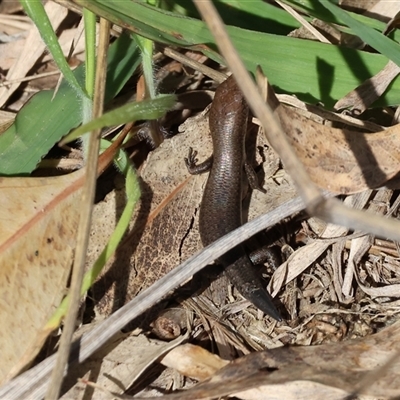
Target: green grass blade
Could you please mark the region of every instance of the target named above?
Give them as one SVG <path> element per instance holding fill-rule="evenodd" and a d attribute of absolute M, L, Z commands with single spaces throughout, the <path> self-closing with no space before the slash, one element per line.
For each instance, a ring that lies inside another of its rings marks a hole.
<path fill-rule="evenodd" d="M 85 31 L 85 56 L 86 74 L 85 87 L 88 94 L 91 99 L 93 98 L 95 77 L 96 51 L 96 17 L 93 13 L 86 9 L 84 9 L 83 12 Z"/>
<path fill-rule="evenodd" d="M 256 31 L 280 35 L 287 35 L 293 30 L 301 26 L 299 22 L 284 10 L 277 6 L 261 0 L 243 1 L 231 0 L 220 0 L 213 3 L 222 17 L 225 24 Z M 168 10 L 191 17 L 201 19 L 192 1 L 182 0 L 168 0 L 164 2 L 168 5 Z"/>
<path fill-rule="evenodd" d="M 352 29 L 352 31 L 366 43 L 379 52 L 387 57 L 400 66 L 400 46 L 392 40 L 385 36 L 381 33 L 354 19 L 350 14 L 339 7 L 328 1 L 320 3 L 326 8 L 336 17 Z"/>
<path fill-rule="evenodd" d="M 154 98 L 156 94 L 156 90 L 155 86 L 153 66 L 153 52 L 154 42 L 144 37 L 139 35 L 133 34 L 133 36 L 141 50 L 142 60 L 142 70 L 145 80 L 149 97 L 150 98 Z"/>
<path fill-rule="evenodd" d="M 106 113 L 100 117 L 85 124 L 71 132 L 63 141 L 64 144 L 77 138 L 86 133 L 100 128 L 122 124 L 132 121 L 143 120 L 150 120 L 159 118 L 167 112 L 174 104 L 177 98 L 173 95 L 160 95 L 153 99 L 144 100 L 140 102 L 133 102 Z"/>
<path fill-rule="evenodd" d="M 248 70 L 255 73 L 256 67 L 260 65 L 278 92 L 294 94 L 304 101 L 311 103 L 321 102 L 328 108 L 333 106 L 336 101 L 382 69 L 388 63 L 388 58 L 379 54 L 373 54 L 357 50 L 290 37 L 275 35 L 227 26 L 228 31 Z M 130 28 L 134 32 L 158 42 L 190 48 L 200 51 L 216 61 L 223 62 L 217 51 L 213 38 L 202 21 L 155 8 L 136 0 L 115 3 L 103 0 L 75 0 L 80 4 L 90 9 L 97 14 Z M 400 103 L 400 80 L 397 78 L 377 105 L 394 105 Z"/>

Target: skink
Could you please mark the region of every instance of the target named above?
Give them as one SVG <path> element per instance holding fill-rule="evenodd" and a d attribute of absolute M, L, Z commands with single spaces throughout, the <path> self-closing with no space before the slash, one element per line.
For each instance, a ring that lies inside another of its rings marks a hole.
<path fill-rule="evenodd" d="M 189 171 L 196 174 L 211 169 L 204 192 L 200 208 L 199 223 L 199 230 L 202 244 L 206 246 L 228 233 L 242 225 L 242 176 L 246 157 L 245 150 L 245 140 L 249 110 L 246 102 L 232 75 L 218 87 L 209 113 L 209 124 L 213 145 L 213 156 L 201 164 L 196 164 L 196 152 L 190 151 L 189 156 L 185 161 Z M 265 313 L 280 322 L 281 318 L 273 303 L 272 298 L 263 286 L 242 244 L 232 249 L 216 261 L 222 265 L 230 281 L 244 297 Z"/>

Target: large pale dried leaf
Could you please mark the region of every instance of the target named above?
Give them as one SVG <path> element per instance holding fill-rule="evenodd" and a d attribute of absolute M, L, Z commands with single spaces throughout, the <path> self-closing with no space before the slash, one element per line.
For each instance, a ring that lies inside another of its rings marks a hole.
<path fill-rule="evenodd" d="M 0 218 L 0 300 L 1 304 L 0 319 L 0 347 L 2 351 L 2 360 L 0 368 L 0 382 L 12 376 L 35 356 L 49 332 L 43 330 L 44 326 L 64 295 L 75 245 L 75 237 L 79 216 L 79 190 L 82 184 L 84 169 L 70 175 L 50 178 L 0 178 L 1 197 Z"/>

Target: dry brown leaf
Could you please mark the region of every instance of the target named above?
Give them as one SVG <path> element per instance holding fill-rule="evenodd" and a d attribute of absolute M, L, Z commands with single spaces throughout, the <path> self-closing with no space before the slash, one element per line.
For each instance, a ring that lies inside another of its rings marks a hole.
<path fill-rule="evenodd" d="M 332 192 L 346 194 L 355 193 L 371 188 L 378 188 L 397 175 L 400 169 L 400 156 L 393 150 L 400 147 L 400 124 L 392 126 L 386 130 L 371 134 L 361 133 L 347 129 L 339 129 L 326 126 L 306 118 L 296 110 L 282 105 L 278 105 L 278 101 L 271 90 L 269 101 L 279 118 L 282 126 L 299 158 L 306 168 L 312 180 L 319 186 Z"/>
<path fill-rule="evenodd" d="M 84 183 L 85 168 L 68 175 L 46 178 L 0 178 L 0 185 L 2 196 L 0 211 L 0 298 L 1 303 L 0 320 L 0 346 L 2 350 L 2 362 L 0 368 L 0 382 L 3 383 L 13 377 L 35 357 L 49 333 L 49 328 L 44 329 L 45 325 L 65 294 L 66 286 L 76 241 L 76 230 L 79 219 L 79 205 L 81 197 L 81 189 Z M 110 163 L 123 138 L 119 137 L 100 157 L 98 171 L 103 171 Z"/>
<path fill-rule="evenodd" d="M 358 340 L 315 346 L 282 347 L 262 352 L 254 353 L 235 360 L 214 374 L 206 381 L 187 391 L 161 397 L 166 399 L 209 399 L 232 394 L 243 399 L 297 399 L 301 398 L 314 399 L 326 398 L 331 399 L 343 398 L 357 390 L 367 397 L 367 396 L 384 397 L 394 397 L 400 395 L 399 374 L 399 363 L 398 359 L 386 370 L 375 372 L 400 351 L 400 321 L 374 335 Z"/>
<path fill-rule="evenodd" d="M 2 361 L 0 369 L 0 381 L 3 382 L 13 376 L 35 356 L 49 333 L 42 329 L 64 296 L 75 244 L 75 236 L 79 215 L 79 190 L 82 184 L 84 169 L 70 175 L 47 178 L 0 178 L 2 201 L 0 212 L 1 229 L 0 235 L 0 296 L 2 304 L 0 315 L 0 346 L 2 350 Z"/>
<path fill-rule="evenodd" d="M 130 231 L 121 244 L 114 257 L 108 264 L 98 282 L 93 288 L 93 294 L 97 302 L 96 311 L 102 315 L 107 315 L 134 297 L 142 290 L 150 285 L 200 248 L 198 240 L 189 233 L 195 214 L 195 208 L 192 204 L 194 198 L 201 198 L 202 184 L 206 177 L 202 176 L 190 177 L 183 163 L 189 146 L 197 147 L 196 142 L 205 131 L 201 127 L 206 127 L 206 122 L 198 118 L 196 126 L 198 135 L 191 139 L 193 129 L 164 142 L 160 147 L 150 154 L 141 172 L 142 188 L 142 196 L 138 210 L 130 225 Z M 208 149 L 200 149 L 200 157 L 205 157 Z M 182 137 L 186 137 L 186 147 L 182 148 Z"/>

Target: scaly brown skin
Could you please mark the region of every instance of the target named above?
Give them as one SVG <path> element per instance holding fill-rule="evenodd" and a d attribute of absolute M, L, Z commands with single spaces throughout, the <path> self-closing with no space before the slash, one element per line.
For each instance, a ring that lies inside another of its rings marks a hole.
<path fill-rule="evenodd" d="M 245 140 L 249 110 L 246 102 L 232 75 L 218 87 L 210 110 L 209 123 L 213 145 L 213 157 L 196 166 L 195 153 L 190 152 L 186 163 L 190 173 L 201 173 L 211 168 L 200 207 L 199 224 L 199 231 L 203 246 L 207 246 L 226 234 L 242 225 L 242 177 L 245 160 Z M 223 266 L 227 276 L 241 294 L 258 308 L 278 321 L 282 319 L 275 307 L 270 295 L 263 286 L 242 244 L 232 249 L 217 260 Z"/>

